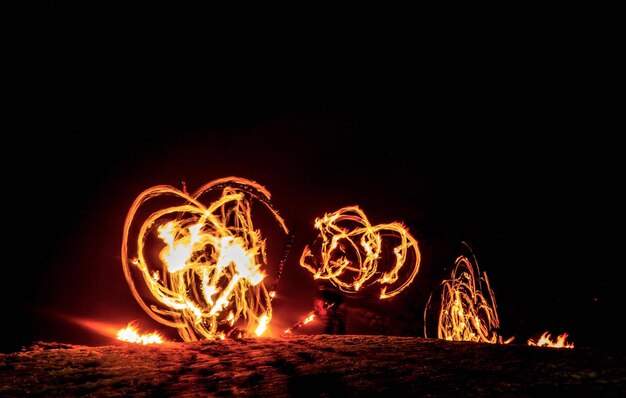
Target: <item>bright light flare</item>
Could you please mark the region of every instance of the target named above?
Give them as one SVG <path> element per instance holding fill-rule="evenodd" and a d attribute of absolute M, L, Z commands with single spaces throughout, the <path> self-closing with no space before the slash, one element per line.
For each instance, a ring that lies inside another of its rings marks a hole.
<path fill-rule="evenodd" d="M 536 343 L 533 339 L 528 339 L 528 346 L 542 346 L 554 348 L 574 348 L 574 343 L 569 343 L 566 341 L 569 333 L 565 333 L 558 336 L 557 337 L 556 341 L 552 341 L 552 338 L 550 333 L 546 331 L 542 335 Z"/>
<path fill-rule="evenodd" d="M 421 256 L 417 241 L 413 238 L 406 227 L 398 222 L 386 224 L 372 225 L 363 211 L 357 206 L 348 206 L 315 220 L 315 228 L 319 230 L 317 245 L 313 247 L 305 246 L 300 259 L 300 265 L 310 271 L 316 279 L 328 279 L 343 292 L 354 293 L 367 286 L 377 283 L 383 286 L 380 291 L 380 299 L 392 298 L 410 285 L 419 270 Z"/>
<path fill-rule="evenodd" d="M 267 260 L 265 239 L 252 223 L 252 202 L 268 210 L 284 232 L 288 233 L 285 223 L 270 203 L 270 193 L 256 182 L 238 177 L 228 177 L 209 182 L 191 194 L 166 185 L 155 186 L 144 191 L 136 198 L 129 211 L 125 221 L 121 255 L 125 277 L 135 298 L 147 314 L 162 324 L 176 328 L 185 342 L 201 339 L 221 339 L 225 336 L 260 336 L 266 329 L 272 318 L 271 297 L 264 283 Z M 137 221 L 139 210 L 150 213 L 143 221 Z M 134 243 L 133 255 L 128 247 Z"/>
<path fill-rule="evenodd" d="M 120 329 L 120 323 L 110 323 L 72 316 L 60 315 L 64 318 L 80 326 L 98 334 L 104 336 L 111 338 L 115 338 L 117 333 Z"/>

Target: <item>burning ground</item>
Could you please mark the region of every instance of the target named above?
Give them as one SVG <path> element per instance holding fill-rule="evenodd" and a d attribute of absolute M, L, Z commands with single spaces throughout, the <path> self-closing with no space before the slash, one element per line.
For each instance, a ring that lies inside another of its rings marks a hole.
<path fill-rule="evenodd" d="M 355 396 L 419 396 L 438 397 L 461 396 L 543 396 L 564 393 L 568 396 L 623 396 L 626 391 L 626 356 L 623 351 L 614 352 L 583 347 L 567 350 L 511 344 L 507 345 L 450 341 L 412 337 L 357 335 L 299 335 L 286 338 L 233 339 L 152 345 L 141 345 L 119 342 L 114 345 L 93 347 L 41 342 L 19 352 L 0 355 L 0 396 L 127 396 L 131 395 L 150 396 Z"/>

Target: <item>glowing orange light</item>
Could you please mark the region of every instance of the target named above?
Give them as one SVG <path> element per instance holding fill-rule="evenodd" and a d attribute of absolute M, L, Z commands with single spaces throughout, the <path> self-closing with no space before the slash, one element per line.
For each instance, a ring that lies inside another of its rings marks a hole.
<path fill-rule="evenodd" d="M 117 338 L 118 340 L 141 344 L 145 345 L 150 344 L 163 344 L 163 338 L 158 332 L 154 332 L 145 334 L 140 333 L 136 327 L 130 322 L 125 328 L 121 329 L 117 332 Z"/>
<path fill-rule="evenodd" d="M 81 326 L 91 331 L 110 338 L 115 338 L 117 334 L 120 329 L 120 323 L 110 323 L 89 319 L 61 314 L 58 315 L 65 319 L 71 322 Z"/>
<path fill-rule="evenodd" d="M 450 278 L 442 283 L 443 288 L 437 328 L 438 338 L 453 341 L 465 341 L 506 344 L 510 343 L 515 338 L 511 337 L 503 342 L 502 336 L 498 335 L 499 321 L 495 297 L 485 272 L 480 279 L 475 278 L 475 274 L 480 274 L 476 260 L 472 263 L 466 256 L 460 256 L 455 260 L 455 265 Z M 426 317 L 432 296 L 431 294 L 425 309 L 425 335 L 427 335 L 426 324 Z M 488 294 L 487 298 L 483 295 L 481 279 L 485 284 L 485 289 Z"/>
<path fill-rule="evenodd" d="M 303 326 L 310 323 L 315 320 L 316 314 L 315 316 L 315 311 L 311 311 L 300 321 L 295 323 L 293 326 L 283 331 L 283 334 L 291 334 L 294 330 L 298 329 Z"/>
<path fill-rule="evenodd" d="M 267 329 L 267 325 L 270 319 L 267 315 L 268 314 L 263 314 L 260 319 L 257 328 L 256 327 L 255 333 L 257 336 L 261 336 L 266 330 Z"/>
<path fill-rule="evenodd" d="M 315 319 L 315 314 L 311 314 L 305 318 L 303 322 L 305 324 L 307 324 L 311 322 Z"/>
<path fill-rule="evenodd" d="M 556 341 L 552 341 L 551 334 L 545 331 L 537 342 L 531 339 L 528 340 L 528 346 L 542 346 L 554 348 L 574 348 L 574 343 L 568 343 L 566 340 L 569 335 L 566 333 L 562 334 L 557 337 Z"/>
<path fill-rule="evenodd" d="M 270 193 L 256 182 L 236 177 L 228 177 L 207 183 L 191 194 L 166 185 L 155 186 L 144 191 L 136 198 L 129 211 L 125 222 L 121 254 L 124 273 L 132 293 L 140 305 L 152 318 L 165 325 L 176 328 L 183 340 L 220 339 L 237 329 L 237 336 L 259 336 L 265 331 L 272 317 L 271 298 L 263 282 L 266 275 L 266 246 L 259 230 L 255 229 L 252 222 L 251 207 L 253 200 L 267 208 L 284 232 L 289 233 L 283 220 L 270 203 Z M 141 224 L 135 222 L 139 209 L 152 212 Z M 158 201 L 164 202 L 165 198 L 177 201 L 176 205 L 158 208 Z M 129 255 L 129 243 L 136 242 L 136 254 Z M 138 289 L 135 281 L 138 277 L 148 289 Z M 136 239 L 131 239 L 131 234 L 136 235 Z"/>
<path fill-rule="evenodd" d="M 315 220 L 315 228 L 319 230 L 319 240 L 320 246 L 315 248 L 315 252 L 307 245 L 303 251 L 300 260 L 300 265 L 310 271 L 316 279 L 328 279 L 343 292 L 354 293 L 367 286 L 377 282 L 383 286 L 380 292 L 380 298 L 384 299 L 395 296 L 407 287 L 414 279 L 418 271 L 421 257 L 418 243 L 401 223 L 395 222 L 387 224 L 371 225 L 363 211 L 357 206 L 343 207 L 333 213 L 329 213 Z M 400 271 L 404 271 L 401 278 Z"/>

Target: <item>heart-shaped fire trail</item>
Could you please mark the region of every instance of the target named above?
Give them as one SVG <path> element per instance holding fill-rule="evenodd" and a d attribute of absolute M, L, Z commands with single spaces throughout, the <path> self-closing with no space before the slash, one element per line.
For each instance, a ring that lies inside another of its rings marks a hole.
<path fill-rule="evenodd" d="M 176 329 L 184 341 L 223 338 L 227 336 L 260 336 L 265 330 L 272 317 L 271 296 L 264 283 L 267 259 L 265 241 L 260 232 L 253 227 L 251 210 L 253 202 L 262 204 L 278 223 L 283 232 L 289 233 L 284 221 L 270 203 L 270 193 L 256 182 L 237 177 L 227 177 L 206 183 L 192 194 L 164 185 L 155 186 L 144 191 L 135 200 L 126 217 L 121 252 L 122 264 L 126 279 L 134 296 L 143 309 L 156 321 Z M 147 211 L 148 217 L 138 222 L 139 214 Z M 129 254 L 129 245 L 134 243 L 133 254 Z"/>

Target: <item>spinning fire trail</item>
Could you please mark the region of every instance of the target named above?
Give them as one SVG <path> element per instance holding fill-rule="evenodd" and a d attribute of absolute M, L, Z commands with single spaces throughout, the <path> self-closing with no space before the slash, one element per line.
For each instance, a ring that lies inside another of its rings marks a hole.
<path fill-rule="evenodd" d="M 513 337 L 503 341 L 502 336 L 498 335 L 498 330 L 500 326 L 494 293 L 490 287 L 486 272 L 477 280 L 476 274 L 480 275 L 475 259 L 473 264 L 466 256 L 459 256 L 456 260 L 450 279 L 443 281 L 442 285 L 441 306 L 439 313 L 437 331 L 438 338 L 447 340 L 507 344 L 511 342 Z M 426 306 L 424 316 L 424 331 L 427 338 L 427 313 L 430 307 L 431 295 Z M 487 297 L 483 296 L 481 280 L 484 281 Z"/>
<path fill-rule="evenodd" d="M 387 224 L 371 225 L 364 212 L 357 206 L 343 207 L 333 213 L 328 213 L 315 221 L 315 228 L 319 230 L 318 242 L 320 246 L 315 249 L 316 253 L 307 245 L 300 258 L 300 265 L 313 273 L 315 279 L 327 279 L 344 292 L 354 293 L 364 286 L 376 283 L 383 285 L 379 295 L 381 299 L 393 297 L 406 288 L 414 279 L 419 269 L 421 257 L 417 242 L 401 223 L 395 222 Z M 403 280 L 398 276 L 405 263 L 410 269 Z"/>
<path fill-rule="evenodd" d="M 191 194 L 166 185 L 155 186 L 144 191 L 133 202 L 125 220 L 121 253 L 124 274 L 133 295 L 144 311 L 156 321 L 176 329 L 184 341 L 262 335 L 272 319 L 272 299 L 293 240 L 293 232 L 289 237 L 276 271 L 270 291 L 266 287 L 267 268 L 266 241 L 252 223 L 252 204 L 256 203 L 269 212 L 284 233 L 290 234 L 284 222 L 270 202 L 270 193 L 256 182 L 238 177 L 228 177 L 209 182 Z M 418 243 L 400 222 L 372 225 L 363 211 L 357 206 L 347 206 L 316 219 L 314 224 L 319 233 L 313 245 L 303 248 L 299 264 L 313 274 L 314 279 L 326 282 L 343 293 L 354 294 L 376 283 L 381 285 L 378 296 L 381 300 L 393 297 L 407 288 L 418 274 L 421 258 Z M 451 277 L 442 283 L 441 306 L 438 316 L 437 335 L 439 339 L 508 344 L 513 338 L 505 340 L 498 334 L 499 322 L 495 298 L 486 273 L 480 274 L 477 265 L 464 256 L 458 256 Z M 319 318 L 333 319 L 327 313 L 336 313 L 342 299 L 325 299 L 320 308 L 316 308 L 283 333 L 289 333 Z M 161 343 L 163 338 L 155 333 L 141 335 L 132 324 L 118 333 L 118 339 L 145 344 Z M 554 343 L 546 331 L 539 341 L 528 340 L 528 345 L 573 348 L 573 344 L 566 342 L 567 334 L 560 335 Z M 427 313 L 430 309 L 432 294 L 424 310 L 424 331 L 427 338 Z"/>
<path fill-rule="evenodd" d="M 363 211 L 357 206 L 347 206 L 315 220 L 315 228 L 319 230 L 319 235 L 312 247 L 305 246 L 300 259 L 300 265 L 311 272 L 315 279 L 327 280 L 343 292 L 353 294 L 365 287 L 377 283 L 383 286 L 380 291 L 379 298 L 386 299 L 397 295 L 410 285 L 418 273 L 421 257 L 418 243 L 401 223 L 395 222 L 386 224 L 372 225 Z M 283 333 L 289 333 L 315 319 L 315 311 L 310 311 L 302 321 L 298 322 Z M 330 308 L 334 303 L 324 303 L 325 310 Z"/>
<path fill-rule="evenodd" d="M 166 185 L 155 186 L 144 191 L 135 200 L 128 213 L 124 227 L 121 255 L 124 274 L 134 297 L 147 314 L 160 323 L 177 329 L 184 341 L 221 338 L 234 333 L 240 336 L 261 335 L 272 318 L 271 297 L 263 281 L 266 276 L 266 246 L 259 230 L 254 229 L 251 211 L 253 201 L 261 204 L 268 210 L 284 232 L 288 233 L 285 223 L 270 203 L 270 193 L 256 182 L 236 177 L 228 177 L 207 183 L 191 194 Z M 158 206 L 142 223 L 136 224 L 135 219 L 140 209 L 149 208 L 148 201 Z M 177 205 L 158 208 L 159 199 L 162 203 L 165 197 L 177 201 Z M 135 254 L 129 256 L 129 244 L 136 241 Z M 147 289 L 138 289 L 136 282 L 138 277 Z M 210 194 L 218 197 L 208 200 Z M 137 239 L 130 239 L 135 232 Z"/>

